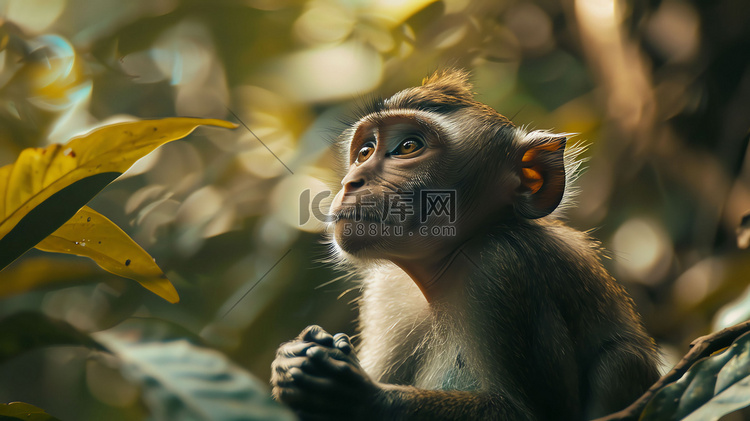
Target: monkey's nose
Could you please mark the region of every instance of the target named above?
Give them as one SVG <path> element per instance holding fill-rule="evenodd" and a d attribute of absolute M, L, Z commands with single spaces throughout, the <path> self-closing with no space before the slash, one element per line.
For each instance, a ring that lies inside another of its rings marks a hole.
<path fill-rule="evenodd" d="M 365 182 L 366 181 L 362 178 L 358 178 L 358 179 L 346 181 L 344 184 L 344 188 L 345 192 L 351 192 L 356 190 L 364 186 Z"/>

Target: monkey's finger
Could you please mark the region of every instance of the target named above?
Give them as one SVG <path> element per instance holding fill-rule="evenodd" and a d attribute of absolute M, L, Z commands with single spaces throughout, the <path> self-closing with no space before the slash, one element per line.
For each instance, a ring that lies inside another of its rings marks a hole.
<path fill-rule="evenodd" d="M 279 358 L 273 361 L 272 366 L 273 371 L 280 374 L 285 372 L 295 367 L 301 367 L 305 365 L 311 365 L 306 362 L 310 359 L 307 357 L 304 356 L 300 357 Z"/>
<path fill-rule="evenodd" d="M 303 341 L 314 342 L 323 346 L 332 347 L 334 342 L 333 340 L 333 336 L 321 327 L 317 325 L 311 325 L 304 329 L 299 335 L 298 339 Z"/>
<path fill-rule="evenodd" d="M 327 358 L 330 358 L 342 361 L 353 363 L 356 361 L 352 355 L 344 353 L 344 352 L 336 348 L 325 348 L 317 346 L 313 346 L 308 349 L 305 354 L 312 362 L 322 361 Z"/>
<path fill-rule="evenodd" d="M 298 368 L 291 368 L 288 373 L 290 381 L 274 384 L 272 391 L 274 398 L 290 406 L 304 420 L 347 420 L 358 419 L 353 414 L 353 409 L 358 406 L 351 403 L 361 401 L 361 393 L 356 389 L 329 379 L 307 374 Z"/>
<path fill-rule="evenodd" d="M 320 375 L 322 374 L 321 370 L 317 366 L 317 365 L 310 361 L 310 358 L 306 356 L 297 357 L 281 358 L 274 360 L 271 366 L 272 370 L 275 375 L 274 379 L 288 379 L 289 375 L 289 371 L 293 368 L 299 368 L 309 374 L 316 375 Z"/>
<path fill-rule="evenodd" d="M 343 333 L 338 333 L 333 337 L 334 341 L 334 347 L 340 350 L 345 354 L 350 354 L 353 349 L 349 336 Z"/>
<path fill-rule="evenodd" d="M 356 399 L 356 391 L 347 385 L 330 378 L 311 375 L 300 370 L 294 369 L 290 371 L 294 383 L 294 387 L 306 392 L 311 399 L 316 401 L 335 402 L 343 400 L 347 400 Z"/>
<path fill-rule="evenodd" d="M 322 377 L 311 375 L 299 369 L 291 369 L 290 374 L 296 387 L 298 387 L 303 390 L 311 391 L 316 395 L 324 395 L 336 388 L 334 381 L 329 378 Z"/>
<path fill-rule="evenodd" d="M 317 344 L 310 342 L 292 341 L 283 344 L 278 348 L 277 353 L 277 358 L 289 358 L 293 357 L 304 356 L 309 348 Z"/>
<path fill-rule="evenodd" d="M 347 383 L 356 383 L 362 380 L 363 375 L 356 362 L 351 360 L 351 358 L 342 355 L 342 358 L 334 358 L 331 352 L 319 353 L 316 348 L 312 348 L 308 353 L 310 357 L 310 362 L 320 371 L 320 375 L 333 378 L 340 382 Z"/>
<path fill-rule="evenodd" d="M 284 388 L 295 387 L 294 381 L 291 377 L 288 372 L 284 372 L 276 375 L 272 375 L 271 382 L 272 387 L 281 389 Z"/>

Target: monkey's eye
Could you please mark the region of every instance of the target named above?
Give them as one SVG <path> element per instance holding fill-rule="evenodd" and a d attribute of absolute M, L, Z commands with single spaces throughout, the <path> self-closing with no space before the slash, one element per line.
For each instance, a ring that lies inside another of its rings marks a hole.
<path fill-rule="evenodd" d="M 407 138 L 400 143 L 391 153 L 391 155 L 395 155 L 403 157 L 406 157 L 420 150 L 424 147 L 424 141 L 418 137 L 413 136 Z"/>
<path fill-rule="evenodd" d="M 358 163 L 362 163 L 366 161 L 373 154 L 374 150 L 374 145 L 371 145 L 373 144 L 369 142 L 362 146 L 362 148 L 358 151 L 356 162 Z"/>

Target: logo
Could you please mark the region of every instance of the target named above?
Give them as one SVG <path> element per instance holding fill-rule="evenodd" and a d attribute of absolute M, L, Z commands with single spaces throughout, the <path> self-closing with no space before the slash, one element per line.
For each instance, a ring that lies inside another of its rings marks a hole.
<path fill-rule="evenodd" d="M 372 235 L 376 232 L 381 236 L 413 236 L 415 232 L 405 231 L 402 224 L 418 213 L 420 226 L 417 235 L 426 236 L 455 236 L 455 223 L 457 219 L 457 191 L 446 189 L 425 189 L 419 191 L 418 200 L 415 192 L 384 192 L 381 200 L 370 194 L 358 193 L 356 202 L 352 207 L 357 217 L 343 227 L 345 235 Z M 333 193 L 329 191 L 322 191 L 312 196 L 308 188 L 299 195 L 299 224 L 303 225 L 309 222 L 311 218 L 324 223 L 334 222 L 336 219 L 323 204 Z"/>
<path fill-rule="evenodd" d="M 424 223 L 428 221 L 431 216 L 438 217 L 447 215 L 449 224 L 456 222 L 456 190 L 422 190 L 420 193 L 423 206 L 420 215 L 420 222 Z"/>

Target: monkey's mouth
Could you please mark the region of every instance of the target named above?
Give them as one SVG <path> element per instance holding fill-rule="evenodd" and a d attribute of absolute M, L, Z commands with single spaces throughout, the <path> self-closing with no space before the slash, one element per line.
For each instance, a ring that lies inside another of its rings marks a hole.
<path fill-rule="evenodd" d="M 382 213 L 372 207 L 355 206 L 353 205 L 350 206 L 344 205 L 333 211 L 332 214 L 334 223 L 341 221 L 378 223 L 388 223 L 388 219 L 383 217 Z"/>

